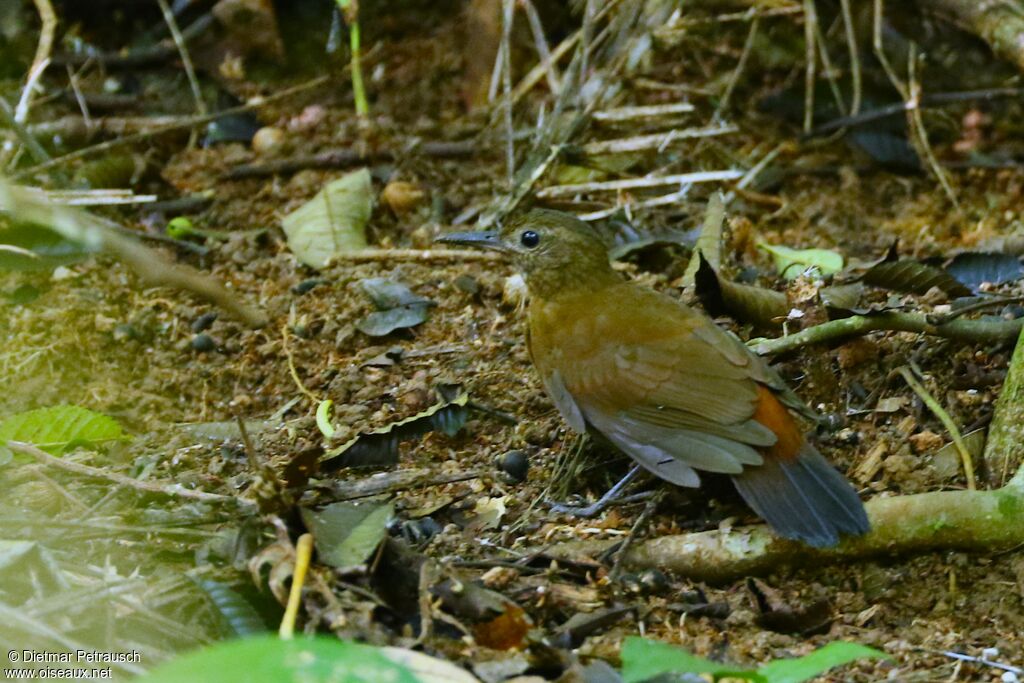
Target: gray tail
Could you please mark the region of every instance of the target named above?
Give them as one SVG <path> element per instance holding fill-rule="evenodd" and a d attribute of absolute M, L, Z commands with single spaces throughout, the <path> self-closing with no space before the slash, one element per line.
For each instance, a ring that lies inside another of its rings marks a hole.
<path fill-rule="evenodd" d="M 766 457 L 762 465 L 745 468 L 741 474 L 732 477 L 735 486 L 750 507 L 763 518 L 782 537 L 802 541 L 814 547 L 831 547 L 838 543 L 840 533 L 858 535 L 866 533 L 870 527 L 864 507 L 851 483 L 841 474 L 810 444 L 805 444 L 795 460 L 786 461 Z"/>

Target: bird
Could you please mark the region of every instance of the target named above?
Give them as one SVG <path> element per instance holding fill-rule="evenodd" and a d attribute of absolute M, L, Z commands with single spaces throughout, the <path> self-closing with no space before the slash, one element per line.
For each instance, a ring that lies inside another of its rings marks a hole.
<path fill-rule="evenodd" d="M 535 208 L 507 221 L 499 230 L 449 233 L 436 238 L 445 243 L 494 250 L 508 254 L 525 279 L 529 294 L 527 342 L 531 359 L 546 392 L 568 426 L 578 433 L 597 433 L 636 462 L 632 474 L 643 470 L 680 487 L 699 487 L 700 472 L 727 474 L 743 499 L 779 536 L 817 547 L 834 547 L 843 535 L 862 535 L 871 528 L 862 502 L 850 482 L 824 458 L 806 436 L 797 415 L 814 416 L 780 376 L 736 336 L 699 311 L 670 296 L 631 281 L 612 267 L 605 243 L 590 225 L 566 212 Z"/>

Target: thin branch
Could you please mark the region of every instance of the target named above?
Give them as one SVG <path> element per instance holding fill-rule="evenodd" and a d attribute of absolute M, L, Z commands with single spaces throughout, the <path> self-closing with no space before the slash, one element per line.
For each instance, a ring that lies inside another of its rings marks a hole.
<path fill-rule="evenodd" d="M 737 170 L 722 170 L 660 176 L 650 176 L 637 178 L 598 182 L 552 186 L 540 189 L 535 195 L 539 198 L 547 198 L 567 196 L 584 193 L 659 187 L 669 185 L 735 180 L 743 176 L 745 172 Z"/>
<path fill-rule="evenodd" d="M 817 17 L 815 8 L 814 0 L 803 0 L 804 6 L 804 22 L 805 46 L 806 58 L 804 112 L 803 127 L 804 133 L 808 133 L 813 127 L 814 105 L 814 91 L 816 79 L 816 71 L 817 59 L 815 46 Z"/>
<path fill-rule="evenodd" d="M 335 263 L 410 262 L 426 262 L 439 261 L 492 262 L 503 261 L 507 258 L 500 253 L 477 251 L 466 249 L 390 249 L 369 248 L 356 251 L 342 252 L 331 257 Z"/>
<path fill-rule="evenodd" d="M 861 65 L 857 40 L 850 4 L 850 0 L 840 0 L 841 7 L 849 56 L 853 91 L 851 107 L 849 112 L 850 116 L 856 116 L 860 111 L 862 96 L 862 86 Z"/>
<path fill-rule="evenodd" d="M 41 31 L 37 48 L 22 95 L 15 110 L 15 118 L 19 123 L 23 123 L 27 120 L 34 90 L 44 71 L 51 62 L 51 54 L 57 23 L 57 19 L 50 0 L 33 0 L 41 21 Z"/>
<path fill-rule="evenodd" d="M 123 145 L 145 140 L 157 135 L 206 124 L 223 117 L 250 111 L 280 100 L 291 98 L 297 94 L 318 87 L 330 79 L 326 76 L 320 76 L 308 82 L 241 105 L 205 115 L 185 118 L 165 126 L 112 140 L 78 150 L 13 174 L 9 177 L 16 180 L 60 166 L 72 161 L 110 150 Z"/>
<path fill-rule="evenodd" d="M 236 497 L 210 493 L 184 488 L 180 483 L 169 481 L 145 481 L 136 479 L 114 472 L 55 457 L 29 443 L 14 441 L 8 441 L 6 445 L 12 451 L 30 456 L 43 464 L 55 467 L 74 474 L 105 480 L 146 493 L 152 493 L 213 504 L 228 504 L 244 509 L 255 509 L 255 504 L 251 501 Z"/>
<path fill-rule="evenodd" d="M 182 35 L 172 12 L 167 4 L 166 0 L 156 0 L 160 8 L 182 62 L 195 104 L 197 115 L 201 116 L 207 114 L 207 108 L 204 101 L 196 73 L 186 46 L 186 41 Z M 195 131 L 193 131 L 189 146 L 193 147 L 195 140 Z"/>

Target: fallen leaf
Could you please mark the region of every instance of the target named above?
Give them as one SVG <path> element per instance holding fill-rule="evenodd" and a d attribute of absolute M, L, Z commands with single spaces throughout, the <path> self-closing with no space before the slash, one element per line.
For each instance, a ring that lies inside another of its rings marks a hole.
<path fill-rule="evenodd" d="M 839 272 L 843 268 L 844 262 L 842 255 L 834 251 L 823 249 L 804 249 L 800 250 L 780 245 L 772 245 L 760 241 L 757 246 L 772 255 L 777 271 L 784 279 L 791 280 L 795 279 L 808 269 L 816 269 L 821 275 L 826 277 Z"/>
<path fill-rule="evenodd" d="M 318 555 L 322 561 L 338 569 L 350 570 L 364 564 L 386 535 L 386 522 L 395 514 L 392 503 L 377 505 L 369 503 L 337 502 L 318 511 L 302 508 L 303 522 L 313 535 Z"/>
<path fill-rule="evenodd" d="M 318 269 L 325 267 L 334 256 L 340 253 L 366 248 L 365 228 L 371 214 L 373 202 L 371 178 L 369 171 L 364 168 L 348 174 L 328 184 L 309 201 L 282 219 L 282 225 L 290 248 L 302 263 Z"/>

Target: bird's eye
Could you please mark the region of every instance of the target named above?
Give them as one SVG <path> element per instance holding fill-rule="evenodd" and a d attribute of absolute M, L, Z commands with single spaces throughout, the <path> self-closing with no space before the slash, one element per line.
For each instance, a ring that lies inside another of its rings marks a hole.
<path fill-rule="evenodd" d="M 537 246 L 540 240 L 540 235 L 536 232 L 532 230 L 527 230 L 521 233 L 520 240 L 521 244 L 525 247 L 531 249 Z"/>

